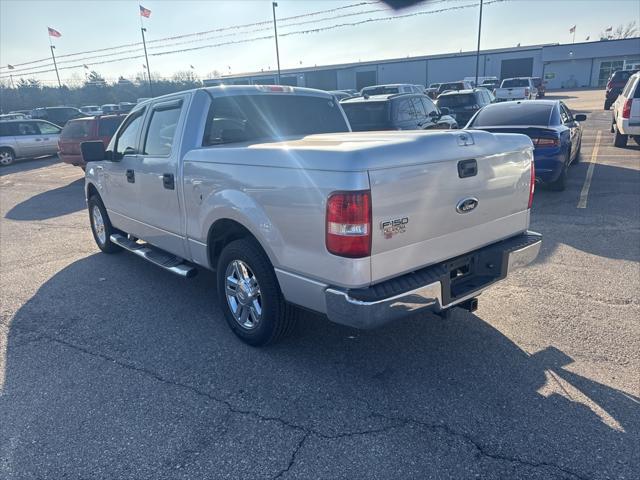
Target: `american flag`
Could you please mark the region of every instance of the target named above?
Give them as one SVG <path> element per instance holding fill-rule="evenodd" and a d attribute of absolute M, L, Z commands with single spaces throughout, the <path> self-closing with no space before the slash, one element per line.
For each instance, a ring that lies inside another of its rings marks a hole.
<path fill-rule="evenodd" d="M 140 11 L 140 15 L 146 18 L 149 18 L 151 14 L 151 10 L 147 9 L 141 5 L 139 5 Z"/>
<path fill-rule="evenodd" d="M 13 65 L 9 64 L 7 66 L 9 70 L 14 70 L 15 68 Z"/>
<path fill-rule="evenodd" d="M 569 33 L 575 33 L 576 27 L 576 25 L 574 25 L 569 29 Z"/>
<path fill-rule="evenodd" d="M 48 27 L 48 32 L 49 36 L 58 38 L 61 37 L 61 33 L 58 31 L 50 27 Z"/>

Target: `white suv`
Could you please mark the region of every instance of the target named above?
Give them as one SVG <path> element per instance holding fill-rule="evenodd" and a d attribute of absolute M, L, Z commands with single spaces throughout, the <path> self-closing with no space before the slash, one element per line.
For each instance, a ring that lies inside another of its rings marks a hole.
<path fill-rule="evenodd" d="M 622 92 L 618 97 L 613 106 L 613 114 L 611 132 L 615 134 L 614 141 L 615 147 L 625 147 L 630 135 L 640 146 L 640 71 L 631 76 L 627 82 Z"/>

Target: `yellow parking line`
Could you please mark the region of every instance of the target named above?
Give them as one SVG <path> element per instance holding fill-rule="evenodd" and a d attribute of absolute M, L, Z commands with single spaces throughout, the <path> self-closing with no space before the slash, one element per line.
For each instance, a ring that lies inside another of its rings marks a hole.
<path fill-rule="evenodd" d="M 593 173 L 597 159 L 599 147 L 601 136 L 601 131 L 598 131 L 593 151 L 590 159 L 588 168 L 584 184 L 581 192 L 580 197 L 577 208 L 586 208 L 589 189 L 591 184 Z"/>

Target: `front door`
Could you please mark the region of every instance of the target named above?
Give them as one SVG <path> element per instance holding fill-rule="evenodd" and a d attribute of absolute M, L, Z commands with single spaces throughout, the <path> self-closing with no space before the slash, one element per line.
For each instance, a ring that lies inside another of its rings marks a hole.
<path fill-rule="evenodd" d="M 185 94 L 153 104 L 147 116 L 141 142 L 142 146 L 136 171 L 136 177 L 142 196 L 139 206 L 142 220 L 147 226 L 147 241 L 167 251 L 183 257 L 187 257 L 184 240 L 184 227 L 182 223 L 183 217 L 180 206 L 181 185 L 179 181 L 180 134 L 186 113 L 185 106 L 189 97 Z"/>
<path fill-rule="evenodd" d="M 102 199 L 108 211 L 111 221 L 115 227 L 137 237 L 142 237 L 143 230 L 139 223 L 140 214 L 138 193 L 139 187 L 136 171 L 139 166 L 139 149 L 141 132 L 146 109 L 142 108 L 129 116 L 126 121 L 118 131 L 112 143 L 112 160 L 101 162 L 98 168 L 98 172 L 104 191 Z"/>
<path fill-rule="evenodd" d="M 58 141 L 61 130 L 62 129 L 50 123 L 42 121 L 36 122 L 41 135 L 42 140 L 41 147 L 44 155 L 52 155 L 56 153 L 58 149 Z"/>

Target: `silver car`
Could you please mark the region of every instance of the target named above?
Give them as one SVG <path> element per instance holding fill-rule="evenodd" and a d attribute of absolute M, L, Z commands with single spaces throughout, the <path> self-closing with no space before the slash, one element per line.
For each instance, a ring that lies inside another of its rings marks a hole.
<path fill-rule="evenodd" d="M 22 158 L 31 158 L 48 155 L 53 155 L 57 153 L 58 147 L 58 141 L 61 130 L 59 127 L 47 121 L 41 120 L 11 120 L 0 122 L 0 165 L 10 165 L 15 159 Z"/>

